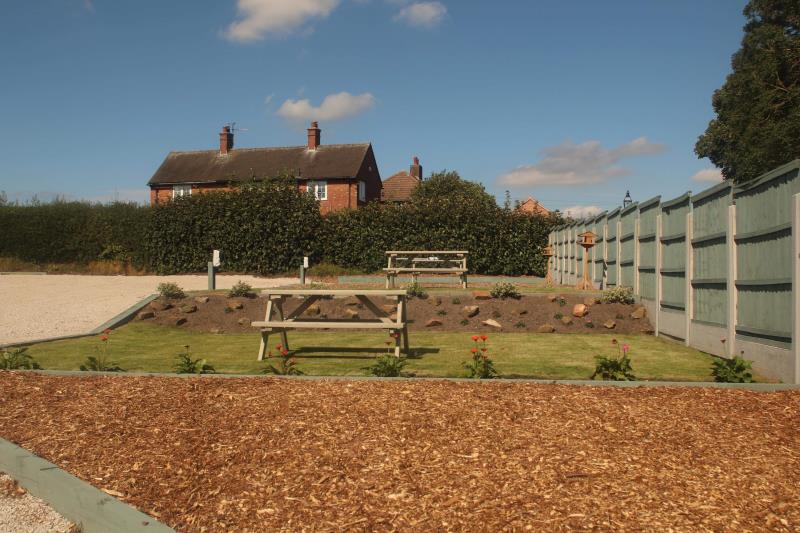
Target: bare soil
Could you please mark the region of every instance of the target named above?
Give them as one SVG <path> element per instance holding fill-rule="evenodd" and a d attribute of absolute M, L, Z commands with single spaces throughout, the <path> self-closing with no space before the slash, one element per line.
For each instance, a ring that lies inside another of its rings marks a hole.
<path fill-rule="evenodd" d="M 554 326 L 556 333 L 606 334 L 611 333 L 652 333 L 652 327 L 647 318 L 633 319 L 630 314 L 639 306 L 630 305 L 593 303 L 585 317 L 572 316 L 573 305 L 583 303 L 588 298 L 580 295 L 564 295 L 552 301 L 548 295 L 527 295 L 517 299 L 478 299 L 469 294 L 456 296 L 432 296 L 409 299 L 408 312 L 410 330 L 482 332 L 499 331 L 496 327 L 482 324 L 489 318 L 500 324 L 504 332 L 536 332 L 540 326 L 547 324 Z M 181 319 L 180 327 L 202 332 L 237 333 L 254 331 L 249 322 L 264 320 L 267 301 L 263 298 L 229 298 L 223 295 L 208 296 L 208 301 L 197 301 L 194 297 L 170 301 L 172 308 L 160 310 L 161 302 L 155 302 L 150 310 L 154 312 L 153 320 L 159 324 L 176 325 Z M 357 312 L 360 318 L 369 319 L 376 316 L 354 298 L 319 300 L 319 314 L 313 317 L 348 318 L 348 313 Z M 296 298 L 287 301 L 284 311 L 288 313 L 295 309 L 303 300 Z M 479 311 L 475 317 L 469 317 L 463 308 L 478 305 Z M 186 306 L 196 306 L 196 312 L 186 313 L 180 309 Z M 564 324 L 560 315 L 572 318 L 570 324 Z M 379 305 L 391 305 L 391 300 L 376 301 Z M 615 326 L 610 329 L 603 325 L 612 320 Z M 438 321 L 439 325 L 428 325 L 432 319 Z M 242 309 L 232 309 L 239 303 Z M 559 298 L 563 298 L 564 304 L 559 303 Z"/>
<path fill-rule="evenodd" d="M 800 391 L 765 393 L 726 389 L 577 387 L 525 383 L 299 380 L 272 378 L 187 378 L 116 376 L 60 376 L 0 371 L 0 434 L 100 488 L 121 493 L 122 499 L 180 531 L 567 531 L 795 531 L 800 529 L 800 467 Z"/>

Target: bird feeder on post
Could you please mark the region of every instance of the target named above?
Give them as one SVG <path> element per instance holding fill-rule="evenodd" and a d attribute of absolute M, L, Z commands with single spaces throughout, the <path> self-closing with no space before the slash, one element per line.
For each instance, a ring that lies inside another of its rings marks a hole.
<path fill-rule="evenodd" d="M 542 251 L 542 255 L 547 258 L 547 270 L 545 280 L 545 287 L 549 288 L 553 286 L 553 283 L 551 271 L 551 259 L 554 255 L 553 247 L 552 244 L 548 244 Z"/>
<path fill-rule="evenodd" d="M 588 259 L 589 251 L 596 243 L 596 239 L 597 235 L 590 231 L 588 231 L 578 235 L 579 240 L 578 243 L 584 249 L 583 264 L 583 276 L 574 287 L 579 290 L 591 290 L 595 288 L 589 277 Z"/>

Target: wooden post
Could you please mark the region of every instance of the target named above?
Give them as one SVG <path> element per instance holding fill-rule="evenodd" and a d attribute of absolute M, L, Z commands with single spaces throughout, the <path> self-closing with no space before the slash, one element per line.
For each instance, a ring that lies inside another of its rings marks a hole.
<path fill-rule="evenodd" d="M 285 297 L 281 295 L 276 302 L 276 310 L 280 321 L 284 321 L 283 302 Z M 280 332 L 282 344 L 284 349 L 288 351 L 290 350 L 287 332 L 285 328 L 281 328 Z"/>
<path fill-rule="evenodd" d="M 729 358 L 733 358 L 736 354 L 736 349 L 735 344 L 737 315 L 738 295 L 735 281 L 737 274 L 737 246 L 735 241 L 736 229 L 736 206 L 731 204 L 728 208 L 728 216 L 726 238 L 728 259 L 727 278 L 727 337 L 726 354 Z"/>
<path fill-rule="evenodd" d="M 639 241 L 640 233 L 640 213 L 637 208 L 637 217 L 634 222 L 634 241 L 633 286 L 634 295 L 639 296 L 640 294 L 640 277 L 639 273 L 640 259 L 640 245 Z"/>
<path fill-rule="evenodd" d="M 800 292 L 798 289 L 798 283 L 800 283 L 800 194 L 793 195 L 792 210 L 792 303 L 792 354 L 794 358 L 794 384 L 800 383 L 800 340 L 798 337 L 800 334 Z"/>
<path fill-rule="evenodd" d="M 686 254 L 685 265 L 685 329 L 686 329 L 684 342 L 686 346 L 690 346 L 691 327 L 693 316 L 693 299 L 694 291 L 692 282 L 693 278 L 693 249 L 691 241 L 693 237 L 693 214 L 690 210 L 686 216 L 685 250 Z"/>
<path fill-rule="evenodd" d="M 270 332 L 267 328 L 261 328 L 261 340 L 257 359 L 262 362 L 267 352 L 268 344 L 268 340 Z M 268 297 L 268 301 L 264 321 L 267 322 L 271 321 L 271 319 L 273 308 L 273 301 L 271 297 Z"/>
<path fill-rule="evenodd" d="M 656 224 L 655 247 L 656 256 L 655 263 L 655 311 L 654 324 L 655 336 L 659 336 L 660 332 L 659 325 L 659 320 L 661 312 L 662 282 L 662 245 L 661 241 L 662 233 L 662 215 L 659 207 L 659 212 L 656 217 Z"/>

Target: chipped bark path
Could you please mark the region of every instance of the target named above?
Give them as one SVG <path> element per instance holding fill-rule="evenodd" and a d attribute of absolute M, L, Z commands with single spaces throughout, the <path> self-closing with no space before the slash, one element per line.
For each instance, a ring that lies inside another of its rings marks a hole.
<path fill-rule="evenodd" d="M 0 371 L 0 435 L 28 449 L 182 531 L 514 531 L 570 530 L 793 531 L 800 526 L 800 393 L 686 388 L 611 388 L 509 383 L 382 381 L 302 381 L 274 379 L 183 379 L 163 377 L 63 377 Z"/>

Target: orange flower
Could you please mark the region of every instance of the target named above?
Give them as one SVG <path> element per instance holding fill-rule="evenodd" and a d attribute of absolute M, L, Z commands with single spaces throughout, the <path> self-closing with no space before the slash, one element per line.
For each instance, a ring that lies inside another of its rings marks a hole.
<path fill-rule="evenodd" d="M 100 337 L 101 341 L 105 342 L 107 341 L 109 337 L 107 335 L 103 335 Z"/>
<path fill-rule="evenodd" d="M 476 348 L 472 348 L 471 351 L 474 354 L 476 354 L 478 350 Z"/>
<path fill-rule="evenodd" d="M 471 338 L 472 340 L 476 342 L 478 341 L 480 337 L 476 335 L 473 335 Z"/>
<path fill-rule="evenodd" d="M 282 351 L 283 348 L 281 344 L 280 344 L 276 346 L 276 350 L 281 351 Z"/>
<path fill-rule="evenodd" d="M 286 350 L 284 349 L 280 351 L 282 352 L 281 353 L 284 357 L 288 355 L 290 353 Z"/>
<path fill-rule="evenodd" d="M 485 335 L 481 335 L 480 338 L 483 341 L 485 341 L 489 338 Z"/>

